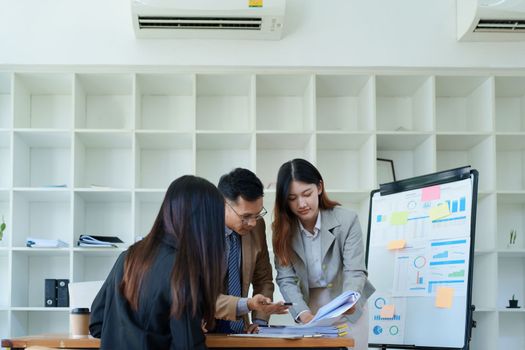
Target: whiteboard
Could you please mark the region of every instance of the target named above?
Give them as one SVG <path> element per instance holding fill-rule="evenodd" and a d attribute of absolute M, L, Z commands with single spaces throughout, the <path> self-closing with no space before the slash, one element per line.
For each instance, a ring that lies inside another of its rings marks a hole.
<path fill-rule="evenodd" d="M 467 348 L 470 333 L 472 265 L 477 191 L 477 172 L 471 174 L 470 168 L 462 168 L 401 181 L 392 186 L 389 193 L 386 188 L 371 193 L 367 248 L 367 259 L 369 279 L 377 291 L 369 298 L 369 343 L 373 346 L 391 345 L 395 347 L 435 347 L 457 349 Z M 394 312 L 385 312 L 393 307 Z"/>

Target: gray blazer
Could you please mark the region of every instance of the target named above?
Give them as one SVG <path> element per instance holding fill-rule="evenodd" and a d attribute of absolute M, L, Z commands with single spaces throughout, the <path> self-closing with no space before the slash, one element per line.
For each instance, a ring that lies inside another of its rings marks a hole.
<path fill-rule="evenodd" d="M 332 300 L 344 291 L 351 290 L 361 293 L 361 298 L 357 304 L 355 313 L 347 317 L 349 321 L 356 320 L 361 316 L 363 307 L 367 299 L 376 290 L 367 279 L 362 233 L 356 212 L 343 208 L 338 207 L 328 210 L 321 210 L 321 229 L 320 234 L 322 254 L 322 268 Z M 277 272 L 276 281 L 285 300 L 296 304 L 290 310 L 294 320 L 299 313 L 305 310 L 309 310 L 309 286 L 305 251 L 300 231 L 297 227 L 292 242 L 292 246 L 294 253 L 289 266 L 280 266 L 276 257 L 275 264 Z"/>

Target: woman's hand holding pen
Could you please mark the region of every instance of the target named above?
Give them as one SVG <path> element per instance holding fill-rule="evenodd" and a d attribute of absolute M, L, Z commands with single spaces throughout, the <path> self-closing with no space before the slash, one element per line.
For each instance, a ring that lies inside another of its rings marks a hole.
<path fill-rule="evenodd" d="M 258 294 L 248 299 L 247 304 L 248 302 L 248 308 L 252 311 L 259 311 L 263 313 L 268 315 L 273 314 L 284 314 L 288 313 L 289 306 L 284 304 L 283 302 L 273 303 L 271 299 L 264 296 L 260 294 Z"/>

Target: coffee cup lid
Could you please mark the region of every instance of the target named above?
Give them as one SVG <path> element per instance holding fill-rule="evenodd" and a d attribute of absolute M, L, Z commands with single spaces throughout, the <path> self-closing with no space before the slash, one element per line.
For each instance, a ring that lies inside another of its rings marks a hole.
<path fill-rule="evenodd" d="M 74 314 L 89 314 L 90 312 L 89 308 L 75 308 L 71 310 L 71 313 Z"/>

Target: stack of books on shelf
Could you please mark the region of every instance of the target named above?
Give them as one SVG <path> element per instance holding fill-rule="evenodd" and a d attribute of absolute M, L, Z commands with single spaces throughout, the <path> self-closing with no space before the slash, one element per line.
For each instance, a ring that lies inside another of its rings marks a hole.
<path fill-rule="evenodd" d="M 76 246 L 83 247 L 93 247 L 97 248 L 112 247 L 118 247 L 117 243 L 122 243 L 124 242 L 115 236 L 106 236 L 84 235 L 80 235 Z"/>

